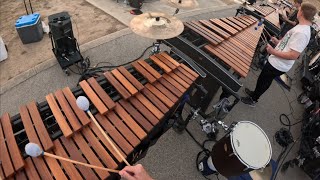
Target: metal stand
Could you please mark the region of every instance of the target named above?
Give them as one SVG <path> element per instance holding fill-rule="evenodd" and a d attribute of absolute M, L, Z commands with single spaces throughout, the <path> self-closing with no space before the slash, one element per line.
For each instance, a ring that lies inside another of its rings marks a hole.
<path fill-rule="evenodd" d="M 197 81 L 197 83 L 205 87 L 209 87 L 207 89 L 208 92 L 206 98 L 202 101 L 198 98 L 202 96 L 200 91 L 198 95 L 198 91 L 192 96 L 190 102 L 193 104 L 200 104 L 202 111 L 206 111 L 212 99 L 217 92 L 220 87 L 223 87 L 225 91 L 229 92 L 228 94 L 234 96 L 239 102 L 240 96 L 236 93 L 241 87 L 242 85 L 237 78 L 233 75 L 225 68 L 215 60 L 198 47 L 193 44 L 187 39 L 181 36 L 177 36 L 179 37 L 164 40 L 165 44 L 169 46 L 174 53 L 189 64 L 201 77 Z"/>
<path fill-rule="evenodd" d="M 154 44 L 153 42 L 153 47 L 151 51 L 151 53 L 152 55 L 160 53 L 161 49 L 160 50 L 161 40 L 157 40 Z"/>

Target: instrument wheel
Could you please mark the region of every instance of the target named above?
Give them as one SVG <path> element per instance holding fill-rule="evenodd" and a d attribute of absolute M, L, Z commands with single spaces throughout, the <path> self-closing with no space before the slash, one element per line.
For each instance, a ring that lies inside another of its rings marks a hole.
<path fill-rule="evenodd" d="M 172 126 L 172 127 L 175 132 L 179 134 L 183 134 L 182 133 L 185 129 L 186 127 L 185 122 L 182 117 L 183 116 L 177 116 L 175 117 L 175 121 Z"/>
<path fill-rule="evenodd" d="M 70 74 L 69 70 L 67 69 L 64 70 L 64 71 L 67 76 L 71 75 Z"/>

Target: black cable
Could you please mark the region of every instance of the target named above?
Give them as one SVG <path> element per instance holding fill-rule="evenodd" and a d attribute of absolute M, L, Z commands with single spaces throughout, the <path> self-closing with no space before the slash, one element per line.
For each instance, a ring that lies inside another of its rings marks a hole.
<path fill-rule="evenodd" d="M 278 84 L 281 89 L 283 92 L 286 98 L 290 109 L 290 113 L 285 115 L 287 115 L 287 116 L 291 115 L 293 118 L 293 119 L 297 120 L 302 118 L 302 116 L 301 116 L 298 118 L 297 118 L 292 114 L 294 114 L 294 110 L 292 106 L 292 103 L 296 101 L 298 98 L 298 96 L 296 92 L 294 90 L 296 97 L 294 100 L 290 101 L 285 91 L 281 85 L 279 84 Z"/>
<path fill-rule="evenodd" d="M 196 143 L 202 150 L 208 150 L 202 146 L 195 138 L 186 127 L 185 129 L 186 131 L 189 135 Z"/>
<path fill-rule="evenodd" d="M 282 149 L 282 150 L 278 157 L 276 162 L 277 162 L 278 165 L 280 161 L 281 160 L 284 153 L 286 152 L 287 148 L 287 147 L 283 148 Z"/>
<path fill-rule="evenodd" d="M 312 180 L 319 180 L 320 178 L 320 172 L 319 174 L 315 176 Z"/>
<path fill-rule="evenodd" d="M 99 66 L 101 64 L 110 64 L 110 66 L 115 66 L 110 62 L 101 62 L 97 63 L 94 67 L 95 68 Z"/>
<path fill-rule="evenodd" d="M 294 111 L 292 106 L 291 103 L 295 101 L 298 98 L 296 93 L 295 91 L 296 97 L 296 99 L 290 102 L 288 97 L 283 88 L 279 85 L 285 95 L 288 102 L 289 107 L 291 112 L 288 114 L 283 114 L 285 113 L 280 114 L 279 119 L 280 123 L 284 126 L 288 127 L 288 130 L 291 135 L 291 127 L 298 124 L 302 122 L 303 120 L 298 121 L 292 124 L 288 116 L 291 115 L 295 120 L 295 118 L 293 115 Z M 293 142 L 292 146 L 291 146 L 288 151 L 288 145 L 282 149 L 282 150 L 280 154 L 277 159 L 277 162 L 279 165 L 280 161 L 281 161 L 281 163 L 278 167 L 274 176 L 273 180 L 275 180 L 279 170 L 282 167 L 285 160 L 289 153 L 292 149 L 296 142 L 299 140 L 303 133 L 301 133 L 301 135 Z M 285 152 L 287 152 L 284 157 L 283 156 Z M 283 121 L 286 120 L 286 122 Z M 288 143 L 289 145 L 289 142 Z M 282 159 L 282 161 L 281 160 Z"/>
<path fill-rule="evenodd" d="M 302 122 L 304 120 L 301 120 L 292 124 L 291 123 L 290 119 L 289 118 L 286 114 L 281 114 L 279 117 L 280 122 L 283 126 L 287 126 L 289 129 L 290 132 L 291 127 L 298 124 Z M 283 117 L 284 117 L 288 123 L 284 123 L 283 120 L 282 116 Z"/>
<path fill-rule="evenodd" d="M 78 75 L 82 75 L 82 74 L 78 72 L 78 73 L 74 71 L 69 67 L 67 69 L 71 71 L 73 73 Z"/>
<path fill-rule="evenodd" d="M 152 45 L 148 47 L 147 47 L 139 57 L 133 60 L 119 65 L 109 66 L 103 66 L 101 67 L 113 68 L 117 68 L 118 67 L 127 65 L 132 63 L 133 62 L 142 58 L 146 52 L 146 51 L 152 47 L 154 46 Z"/>
<path fill-rule="evenodd" d="M 154 46 L 152 45 L 148 47 L 142 52 L 142 53 L 139 57 L 131 61 L 118 65 L 102 66 L 98 66 L 99 64 L 106 63 L 110 63 L 108 62 L 102 62 L 98 63 L 95 67 L 87 67 L 87 68 L 83 70 L 83 72 L 80 77 L 78 83 L 83 80 L 95 76 L 93 77 L 99 76 L 99 73 L 101 73 L 105 72 L 106 69 L 111 69 L 130 64 L 133 62 L 142 58 L 148 49 L 149 49 Z"/>
<path fill-rule="evenodd" d="M 273 178 L 273 180 L 276 180 L 279 170 L 279 168 L 280 170 L 282 166 L 284 162 L 284 161 L 292 149 L 296 143 L 301 137 L 301 134 L 293 143 L 292 145 L 287 152 L 284 157 L 281 163 L 278 167 Z"/>

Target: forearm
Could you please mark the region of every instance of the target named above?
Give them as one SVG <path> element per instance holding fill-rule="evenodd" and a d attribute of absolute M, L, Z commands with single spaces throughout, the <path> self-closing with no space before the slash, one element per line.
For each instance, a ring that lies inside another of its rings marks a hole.
<path fill-rule="evenodd" d="M 289 52 L 283 52 L 275 50 L 270 54 L 272 54 L 283 59 L 288 60 L 294 60 L 298 59 L 299 55 L 300 54 Z"/>
<path fill-rule="evenodd" d="M 294 22 L 296 21 L 292 21 L 288 19 L 287 18 L 286 22 L 294 26 L 298 23 Z"/>

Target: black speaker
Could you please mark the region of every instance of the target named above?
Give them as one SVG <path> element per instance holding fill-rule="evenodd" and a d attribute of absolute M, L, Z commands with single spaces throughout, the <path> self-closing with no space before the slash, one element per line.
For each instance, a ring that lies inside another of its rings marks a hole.
<path fill-rule="evenodd" d="M 77 41 L 74 37 L 71 20 L 70 16 L 68 12 L 63 12 L 55 14 L 49 16 L 48 19 L 49 21 L 50 35 L 52 46 L 53 53 L 54 53 L 60 65 L 64 70 L 68 67 L 82 60 L 83 59 L 80 53 L 79 47 L 78 46 Z"/>
<path fill-rule="evenodd" d="M 49 16 L 48 18 L 49 22 L 50 30 L 54 38 L 60 38 L 68 34 L 69 35 L 73 36 L 72 30 L 72 26 L 70 16 L 68 13 L 69 12 L 63 12 L 55 14 Z"/>
<path fill-rule="evenodd" d="M 64 53 L 65 54 L 70 53 L 68 54 L 73 53 L 77 50 L 76 41 L 73 34 L 72 25 L 71 21 L 70 16 L 67 12 L 63 12 L 48 16 L 51 36 L 53 40 L 56 53 L 60 54 Z"/>

